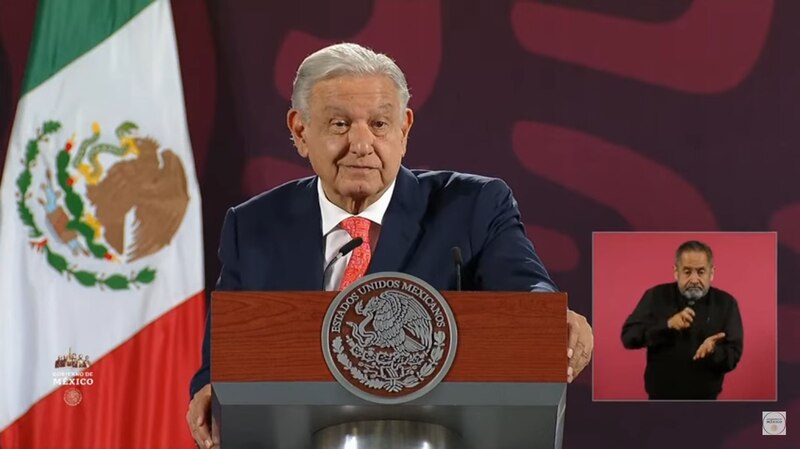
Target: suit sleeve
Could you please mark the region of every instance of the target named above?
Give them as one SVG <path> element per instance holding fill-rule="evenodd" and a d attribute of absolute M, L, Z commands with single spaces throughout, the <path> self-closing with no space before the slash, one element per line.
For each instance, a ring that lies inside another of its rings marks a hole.
<path fill-rule="evenodd" d="M 478 249 L 476 254 L 477 258 L 473 282 L 479 290 L 491 290 L 556 292 L 557 288 L 547 272 L 526 233 L 517 204 L 509 187 L 502 180 L 496 179 L 483 185 L 475 205 L 471 238 L 472 247 Z"/>
<path fill-rule="evenodd" d="M 237 231 L 235 210 L 231 208 L 227 213 L 223 225 L 220 246 L 218 254 L 222 264 L 222 270 L 215 290 L 240 290 L 241 282 L 240 278 Z M 190 386 L 190 399 L 198 391 L 210 382 L 210 327 L 211 307 L 210 300 L 206 319 L 205 332 L 202 347 L 202 365 L 193 377 Z"/>
<path fill-rule="evenodd" d="M 667 326 L 667 318 L 663 317 L 657 316 L 655 309 L 655 303 L 656 299 L 653 289 L 649 289 L 642 297 L 634 310 L 624 323 L 622 329 L 621 337 L 623 345 L 627 349 L 638 349 L 648 347 L 652 347 L 668 343 L 674 339 L 675 332 Z"/>
<path fill-rule="evenodd" d="M 732 371 L 737 365 L 741 357 L 743 350 L 743 327 L 740 313 L 737 302 L 732 298 L 732 305 L 728 310 L 724 330 L 726 338 L 717 344 L 715 350 L 712 354 L 710 360 L 717 368 L 724 372 Z"/>

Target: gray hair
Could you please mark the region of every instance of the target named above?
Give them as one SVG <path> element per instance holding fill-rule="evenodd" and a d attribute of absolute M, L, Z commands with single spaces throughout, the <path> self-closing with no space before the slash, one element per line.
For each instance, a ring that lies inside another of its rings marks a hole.
<path fill-rule="evenodd" d="M 299 111 L 304 120 L 309 121 L 309 107 L 308 102 L 313 86 L 319 81 L 332 78 L 351 75 L 358 76 L 381 75 L 389 77 L 396 86 L 400 99 L 402 110 L 406 109 L 410 96 L 408 85 L 404 74 L 394 61 L 386 55 L 353 43 L 339 43 L 319 50 L 305 58 L 299 67 L 293 84 L 292 107 Z"/>

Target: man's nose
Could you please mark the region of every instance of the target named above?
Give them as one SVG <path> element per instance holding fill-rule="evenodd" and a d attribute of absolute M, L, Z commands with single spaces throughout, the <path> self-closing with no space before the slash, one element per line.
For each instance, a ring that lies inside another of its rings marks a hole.
<path fill-rule="evenodd" d="M 370 154 L 373 150 L 374 136 L 367 123 L 354 123 L 351 127 L 349 131 L 350 151 L 359 155 L 363 155 Z"/>

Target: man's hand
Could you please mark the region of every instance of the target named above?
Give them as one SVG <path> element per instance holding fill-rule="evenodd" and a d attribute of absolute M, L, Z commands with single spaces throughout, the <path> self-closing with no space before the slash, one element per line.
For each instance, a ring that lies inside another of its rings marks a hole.
<path fill-rule="evenodd" d="M 194 439 L 200 448 L 210 449 L 213 445 L 211 427 L 211 385 L 207 384 L 196 393 L 190 403 L 186 418 L 188 424 Z"/>
<path fill-rule="evenodd" d="M 568 336 L 568 341 L 567 356 L 569 360 L 567 372 L 567 379 L 570 384 L 588 364 L 591 360 L 593 348 L 593 336 L 592 329 L 585 317 L 569 310 L 567 312 Z"/>
<path fill-rule="evenodd" d="M 717 342 L 725 338 L 725 332 L 721 332 L 707 338 L 700 346 L 697 350 L 692 360 L 699 360 L 704 358 L 713 353 L 715 349 Z"/>
<path fill-rule="evenodd" d="M 681 311 L 677 313 L 668 319 L 667 324 L 670 329 L 679 330 L 686 329 L 690 327 L 693 321 L 695 314 L 694 310 L 688 307 L 686 307 Z"/>

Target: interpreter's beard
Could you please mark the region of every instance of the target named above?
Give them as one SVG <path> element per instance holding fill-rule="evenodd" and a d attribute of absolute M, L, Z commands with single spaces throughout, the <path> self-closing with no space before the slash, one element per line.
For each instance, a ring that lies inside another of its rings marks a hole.
<path fill-rule="evenodd" d="M 686 298 L 690 300 L 697 300 L 701 298 L 706 294 L 707 290 L 699 286 L 692 286 L 685 288 L 681 288 L 681 294 Z"/>

